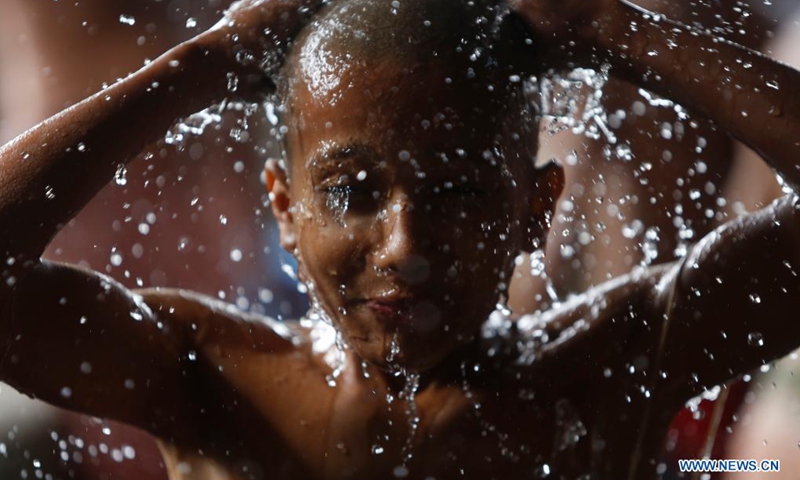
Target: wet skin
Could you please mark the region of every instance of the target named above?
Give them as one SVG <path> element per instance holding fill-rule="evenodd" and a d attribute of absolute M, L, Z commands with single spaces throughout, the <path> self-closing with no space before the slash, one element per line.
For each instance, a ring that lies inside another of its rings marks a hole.
<path fill-rule="evenodd" d="M 387 361 L 411 370 L 426 370 L 438 364 L 458 345 L 470 342 L 497 303 L 499 292 L 509 281 L 515 255 L 541 228 L 544 216 L 528 210 L 533 203 L 550 205 L 557 194 L 545 183 L 539 189 L 535 184 L 547 178 L 548 170 L 534 171 L 532 148 L 524 143 L 531 137 L 531 119 L 504 104 L 500 95 L 483 95 L 479 103 L 472 100 L 485 81 L 457 81 L 429 66 L 412 71 L 390 65 L 368 76 L 351 71 L 341 72 L 345 86 L 320 94 L 304 82 L 292 92 L 291 107 L 297 118 L 291 120 L 288 140 L 290 177 L 272 162 L 267 173 L 284 246 L 299 258 L 301 275 L 346 341 L 362 359 L 385 367 Z M 490 125 L 510 124 L 504 129 L 486 128 Z"/>
<path fill-rule="evenodd" d="M 331 369 L 306 325 L 278 325 L 187 292 L 156 290 L 130 292 L 98 274 L 37 260 L 56 230 L 112 176 L 117 162 L 137 154 L 143 144 L 160 136 L 174 118 L 225 95 L 225 83 L 197 83 L 198 72 L 229 69 L 228 50 L 217 51 L 232 35 L 223 28 L 177 48 L 136 74 L 26 133 L 0 151 L 2 248 L 12 260 L 3 274 L 5 356 L 0 371 L 2 379 L 24 392 L 62 407 L 124 421 L 153 433 L 162 440 L 174 478 L 388 478 L 410 451 L 409 478 L 533 478 L 546 464 L 555 477 L 575 478 L 590 471 L 598 478 L 647 478 L 673 412 L 689 397 L 791 351 L 800 343 L 800 325 L 791 320 L 800 286 L 794 266 L 800 261 L 798 211 L 794 197 L 728 226 L 699 243 L 681 263 L 626 275 L 540 316 L 500 323 L 475 341 L 469 341 L 498 298 L 498 285 L 516 252 L 535 243 L 542 202 L 554 177 L 509 161 L 511 180 L 479 154 L 499 144 L 505 161 L 527 153 L 504 129 L 465 108 L 476 105 L 500 115 L 491 105 L 467 104 L 461 84 L 444 90 L 439 71 L 408 79 L 409 89 L 388 97 L 386 87 L 400 83 L 394 71 L 365 78 L 380 101 L 363 98 L 364 88 L 355 88 L 332 107 L 298 95 L 297 104 L 306 121 L 290 140 L 291 175 L 271 163 L 268 177 L 284 246 L 295 251 L 321 303 L 352 348 L 345 351 L 346 366 L 330 387 Z M 584 37 L 624 75 L 703 113 L 755 148 L 793 185 L 799 184 L 797 169 L 800 104 L 787 90 L 764 89 L 765 78 L 787 86 L 797 82 L 799 73 L 728 44 L 650 21 L 637 11 L 610 7 L 600 15 L 604 28 Z M 414 404 L 420 421 L 412 437 L 401 383 L 385 370 L 388 342 L 396 330 L 401 351 L 393 361 L 423 374 Z M 463 118 L 456 131 L 417 128 L 439 108 L 418 106 L 429 91 Z M 444 165 L 435 154 L 452 152 L 463 145 L 467 156 Z M 276 26 L 269 10 L 248 25 Z M 446 271 L 459 260 L 466 266 L 453 281 Z M 547 33 L 534 10 L 528 16 L 532 27 Z M 670 54 L 670 41 L 695 47 Z M 680 69 L 701 70 L 699 83 Z M 137 132 L 127 139 L 109 135 L 120 130 Z M 455 191 L 442 193 L 441 185 L 454 180 Z M 44 195 L 46 185 L 55 189 L 57 202 Z M 348 211 L 339 207 L 349 187 Z M 756 330 L 763 342 L 747 341 Z M 479 220 L 493 223 L 490 235 Z M 355 182 L 367 182 L 366 195 Z"/>

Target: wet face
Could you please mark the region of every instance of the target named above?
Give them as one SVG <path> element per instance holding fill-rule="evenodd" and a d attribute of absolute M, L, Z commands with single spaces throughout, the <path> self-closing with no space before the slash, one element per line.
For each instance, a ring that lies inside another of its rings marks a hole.
<path fill-rule="evenodd" d="M 290 170 L 286 187 L 280 171 L 270 173 L 274 209 L 281 225 L 284 246 L 298 257 L 302 277 L 309 285 L 313 300 L 317 300 L 347 342 L 364 360 L 383 366 L 392 364 L 419 371 L 439 364 L 452 350 L 473 339 L 507 287 L 516 255 L 538 230 L 530 226 L 534 169 L 531 158 L 531 121 L 510 113 L 505 95 L 487 92 L 487 83 L 469 79 L 456 81 L 437 69 L 411 70 L 387 66 L 344 73 L 333 88 L 314 88 L 313 78 L 293 87 L 288 140 Z"/>

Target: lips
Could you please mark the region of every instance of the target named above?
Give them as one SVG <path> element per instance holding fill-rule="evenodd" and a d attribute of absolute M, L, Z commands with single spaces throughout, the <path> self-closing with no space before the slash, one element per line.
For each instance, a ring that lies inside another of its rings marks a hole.
<path fill-rule="evenodd" d="M 404 298 L 373 298 L 366 301 L 366 306 L 375 313 L 380 316 L 398 322 L 406 322 L 411 320 L 411 311 L 412 303 L 410 299 Z"/>

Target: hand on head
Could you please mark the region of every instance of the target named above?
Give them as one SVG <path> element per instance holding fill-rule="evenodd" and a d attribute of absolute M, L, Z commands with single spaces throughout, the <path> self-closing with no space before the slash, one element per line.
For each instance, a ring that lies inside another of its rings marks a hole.
<path fill-rule="evenodd" d="M 264 93 L 263 76 L 272 77 L 280 67 L 288 45 L 323 3 L 323 0 L 238 0 L 227 10 L 224 17 L 213 27 L 199 37 L 199 41 L 211 49 L 221 50 L 230 59 L 231 71 L 246 80 L 241 86 L 243 95 Z M 270 77 L 270 87 L 275 87 Z"/>
<path fill-rule="evenodd" d="M 213 49 L 220 49 L 231 61 L 231 72 L 238 74 L 243 95 L 264 93 L 265 72 L 269 80 L 267 90 L 274 88 L 274 77 L 281 65 L 286 51 L 292 40 L 303 28 L 325 2 L 324 0 L 240 0 L 230 7 L 223 18 L 211 29 L 200 36 L 202 43 Z M 521 16 L 532 29 L 532 33 L 545 64 L 555 66 L 566 62 L 584 64 L 591 62 L 593 40 L 601 32 L 620 23 L 613 20 L 620 6 L 619 0 L 505 0 L 508 7 Z"/>

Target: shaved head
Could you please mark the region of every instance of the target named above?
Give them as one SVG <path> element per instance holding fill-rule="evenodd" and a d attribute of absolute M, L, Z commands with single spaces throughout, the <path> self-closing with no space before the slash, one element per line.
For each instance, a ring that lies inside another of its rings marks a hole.
<path fill-rule="evenodd" d="M 368 75 L 394 75 L 398 77 L 434 70 L 444 73 L 448 81 L 471 83 L 476 95 L 495 97 L 497 101 L 507 101 L 510 96 L 522 96 L 520 79 L 534 73 L 535 62 L 530 40 L 526 39 L 527 31 L 505 6 L 494 0 L 335 0 L 320 11 L 296 39 L 288 55 L 279 79 L 279 94 L 286 108 L 286 114 L 291 115 L 296 91 L 300 87 L 315 98 L 334 103 L 346 88 L 363 88 L 359 81 Z"/>
<path fill-rule="evenodd" d="M 534 166 L 538 122 L 525 94 L 523 80 L 533 71 L 523 68 L 536 58 L 513 16 L 496 0 L 332 0 L 303 31 L 289 51 L 280 86 L 286 164 L 269 163 L 267 177 L 284 248 L 295 253 L 302 277 L 308 280 L 315 298 L 360 357 L 384 366 L 393 341 L 400 347 L 401 363 L 414 370 L 431 368 L 474 336 L 499 300 L 520 249 L 542 244 L 545 219 L 555 191 Z M 405 292 L 416 299 L 390 312 L 369 302 L 386 292 Z"/>
<path fill-rule="evenodd" d="M 311 87 L 328 88 L 337 84 L 337 76 L 348 68 L 377 67 L 388 62 L 398 66 L 410 68 L 431 62 L 464 64 L 479 70 L 494 71 L 499 70 L 512 71 L 515 66 L 507 64 L 511 58 L 509 51 L 518 50 L 522 39 L 512 26 L 508 10 L 494 2 L 483 0 L 469 2 L 462 0 L 338 0 L 326 7 L 300 35 L 289 57 L 288 72 L 306 77 Z"/>

